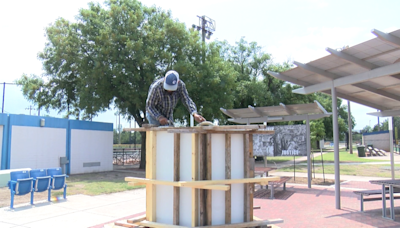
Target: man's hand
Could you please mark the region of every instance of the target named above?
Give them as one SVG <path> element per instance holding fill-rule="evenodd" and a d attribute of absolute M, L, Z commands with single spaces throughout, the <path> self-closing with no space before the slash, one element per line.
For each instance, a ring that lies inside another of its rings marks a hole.
<path fill-rule="evenodd" d="M 205 118 L 200 115 L 196 113 L 194 114 L 193 115 L 193 116 L 195 120 L 195 121 L 200 123 L 206 120 Z"/>
<path fill-rule="evenodd" d="M 162 117 L 159 119 L 159 123 L 162 125 L 167 125 L 168 123 L 168 119 L 164 117 Z"/>

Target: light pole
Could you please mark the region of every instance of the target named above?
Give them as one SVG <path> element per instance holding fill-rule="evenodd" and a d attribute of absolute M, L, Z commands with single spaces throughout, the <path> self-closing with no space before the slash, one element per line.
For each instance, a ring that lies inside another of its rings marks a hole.
<path fill-rule="evenodd" d="M 215 32 L 216 26 L 216 22 L 212 19 L 208 17 L 203 15 L 204 16 L 197 16 L 199 19 L 199 24 L 197 27 L 194 23 L 192 26 L 193 29 L 197 29 L 199 32 L 201 29 L 202 33 L 202 41 L 205 42 L 205 38 L 210 39 L 210 36 Z"/>

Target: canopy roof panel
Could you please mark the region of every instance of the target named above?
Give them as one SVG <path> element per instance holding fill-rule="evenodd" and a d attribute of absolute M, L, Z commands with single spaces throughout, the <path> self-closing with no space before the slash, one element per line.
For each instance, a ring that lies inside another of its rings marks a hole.
<path fill-rule="evenodd" d="M 313 102 L 315 103 L 303 104 L 284 105 L 282 103 L 278 106 L 258 107 L 248 106 L 248 108 L 232 109 L 225 109 L 221 108 L 222 112 L 230 117 L 229 121 L 239 123 L 255 123 L 270 122 L 293 121 L 304 120 L 308 118 L 309 120 L 322 118 L 332 115 L 329 113 L 316 101 Z"/>
<path fill-rule="evenodd" d="M 371 32 L 378 37 L 351 47 L 345 47 L 337 50 L 329 48 L 325 48 L 330 54 L 319 59 L 303 64 L 295 61 L 294 64 L 298 66 L 282 73 L 269 72 L 269 74 L 279 79 L 303 86 L 305 87 L 292 91 L 301 94 L 308 94 L 316 92 L 330 93 L 331 88 L 335 87 L 337 92 L 337 96 L 342 98 L 380 110 L 393 110 L 400 109 L 400 29 L 389 33 L 384 33 L 375 29 Z"/>

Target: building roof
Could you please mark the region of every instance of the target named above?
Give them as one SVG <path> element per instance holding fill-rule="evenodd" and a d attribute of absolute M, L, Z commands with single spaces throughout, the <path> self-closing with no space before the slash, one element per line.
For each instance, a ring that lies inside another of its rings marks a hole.
<path fill-rule="evenodd" d="M 332 115 L 329 113 L 321 106 L 319 102 L 314 101 L 314 103 L 304 104 L 299 104 L 287 105 L 280 103 L 280 105 L 278 106 L 258 107 L 248 106 L 248 108 L 232 109 L 225 109 L 221 108 L 221 111 L 225 114 L 230 117 L 229 121 L 244 124 L 270 122 L 295 121 L 305 120 L 308 118 L 309 120 L 322 118 Z"/>
<path fill-rule="evenodd" d="M 331 93 L 331 88 L 335 86 L 337 96 L 345 99 L 383 111 L 386 110 L 400 110 L 400 29 L 389 33 L 384 33 L 375 29 L 371 32 L 378 37 L 351 47 L 347 46 L 340 49 L 325 48 L 331 54 L 305 64 L 294 61 L 294 64 L 298 66 L 282 73 L 268 72 L 271 75 L 279 79 L 299 85 L 304 86 L 304 88 L 293 90 L 294 93 L 304 94 L 308 94 L 316 92 Z"/>

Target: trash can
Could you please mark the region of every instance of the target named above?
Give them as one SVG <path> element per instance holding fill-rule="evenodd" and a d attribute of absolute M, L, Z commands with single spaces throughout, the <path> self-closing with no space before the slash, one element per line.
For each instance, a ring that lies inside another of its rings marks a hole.
<path fill-rule="evenodd" d="M 358 157 L 365 157 L 365 146 L 364 145 L 360 145 L 357 147 L 358 151 Z"/>

